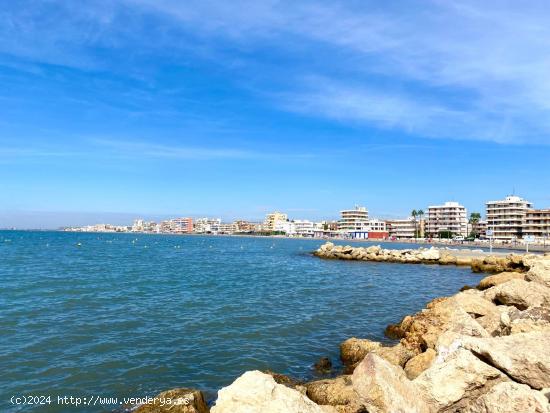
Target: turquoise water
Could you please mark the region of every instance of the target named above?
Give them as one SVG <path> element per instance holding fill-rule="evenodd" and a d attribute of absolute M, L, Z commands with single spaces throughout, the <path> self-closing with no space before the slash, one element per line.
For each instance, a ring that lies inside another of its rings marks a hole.
<path fill-rule="evenodd" d="M 309 255 L 323 242 L 318 240 L 118 234 L 84 234 L 49 232 L 0 232 L 0 411 L 112 411 L 117 405 L 72 408 L 55 403 L 39 407 L 10 405 L 11 395 L 141 397 L 180 385 L 201 388 L 211 400 L 219 388 L 230 383 L 245 370 L 269 369 L 307 379 L 314 376 L 312 365 L 321 356 L 327 355 L 337 362 L 339 343 L 352 335 L 384 341 L 383 331 L 386 325 L 420 309 L 431 299 L 456 292 L 463 285 L 476 283 L 480 277 L 463 268 L 448 266 L 411 265 L 322 260 Z"/>

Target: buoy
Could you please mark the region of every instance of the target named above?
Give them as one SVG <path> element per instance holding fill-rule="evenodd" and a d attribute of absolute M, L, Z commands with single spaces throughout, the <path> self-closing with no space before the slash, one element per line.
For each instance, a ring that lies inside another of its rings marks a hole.
<path fill-rule="evenodd" d="M 76 244 L 77 247 L 81 247 L 82 244 L 80 242 Z"/>

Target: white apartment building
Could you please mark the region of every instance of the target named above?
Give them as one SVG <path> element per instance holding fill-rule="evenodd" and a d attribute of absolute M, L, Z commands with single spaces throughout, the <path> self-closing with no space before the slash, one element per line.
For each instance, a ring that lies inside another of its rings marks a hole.
<path fill-rule="evenodd" d="M 308 220 L 294 220 L 293 222 L 294 224 L 296 235 L 304 237 L 313 237 L 316 228 L 316 224 Z"/>
<path fill-rule="evenodd" d="M 282 232 L 289 236 L 293 236 L 296 235 L 296 228 L 295 223 L 290 221 L 276 220 L 273 229 L 270 231 Z"/>
<path fill-rule="evenodd" d="M 289 219 L 288 218 L 287 214 L 276 211 L 277 212 L 270 213 L 266 215 L 266 219 L 264 221 L 263 229 L 266 231 L 273 231 L 277 230 L 275 228 L 278 222 L 285 222 Z"/>
<path fill-rule="evenodd" d="M 340 211 L 341 218 L 338 222 L 338 231 L 348 232 L 368 231 L 369 225 L 368 211 L 366 207 L 355 206 L 354 209 Z"/>
<path fill-rule="evenodd" d="M 511 241 L 522 237 L 523 235 L 527 212 L 533 207 L 532 203 L 518 196 L 507 196 L 504 200 L 488 201 L 486 204 L 487 226 L 487 230 L 491 230 L 493 239 L 501 241 Z"/>
<path fill-rule="evenodd" d="M 465 207 L 456 202 L 446 202 L 442 205 L 434 205 L 428 207 L 428 213 L 426 231 L 431 237 L 437 237 L 442 232 L 450 231 L 454 235 L 467 236 L 467 212 Z"/>
<path fill-rule="evenodd" d="M 217 233 L 220 231 L 221 219 L 219 218 L 216 219 L 204 217 L 205 218 L 200 218 L 196 219 L 194 223 L 193 230 L 196 233 Z"/>
<path fill-rule="evenodd" d="M 386 224 L 390 237 L 394 237 L 397 239 L 411 239 L 415 237 L 415 222 L 413 216 L 405 219 L 396 219 L 386 220 Z"/>
<path fill-rule="evenodd" d="M 218 227 L 218 229 L 217 233 L 222 234 L 232 234 L 237 231 L 237 226 L 233 223 L 220 223 Z"/>
<path fill-rule="evenodd" d="M 386 222 L 378 219 L 369 219 L 368 224 L 369 231 L 376 232 L 386 232 L 387 230 Z"/>
<path fill-rule="evenodd" d="M 524 235 L 534 236 L 537 241 L 542 241 L 547 242 L 548 239 L 550 239 L 550 209 L 541 209 L 537 210 L 528 210 L 526 214 L 526 218 L 524 227 L 523 232 Z"/>

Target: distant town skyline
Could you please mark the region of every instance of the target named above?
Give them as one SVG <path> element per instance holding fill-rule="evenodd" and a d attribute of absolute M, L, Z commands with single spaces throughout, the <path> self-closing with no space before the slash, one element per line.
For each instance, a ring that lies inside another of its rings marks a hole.
<path fill-rule="evenodd" d="M 461 202 L 468 210 L 483 213 L 485 202 L 514 193 L 533 202 L 539 208 L 550 208 L 550 194 L 547 183 L 550 172 L 550 74 L 547 63 L 550 57 L 550 5 L 544 2 L 406 2 L 235 2 L 192 2 L 135 0 L 74 2 L 66 0 L 51 2 L 23 1 L 4 5 L 0 17 L 0 227 L 45 228 L 106 222 L 124 224 L 137 217 L 156 219 L 179 216 L 261 220 L 268 211 L 281 210 L 298 219 L 337 218 L 339 210 L 364 204 L 373 216 L 384 218 L 404 217 L 413 210 L 448 201 Z"/>

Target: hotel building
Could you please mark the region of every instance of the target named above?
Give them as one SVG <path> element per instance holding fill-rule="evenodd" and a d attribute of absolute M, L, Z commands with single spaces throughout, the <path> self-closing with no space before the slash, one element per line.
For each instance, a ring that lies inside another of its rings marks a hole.
<path fill-rule="evenodd" d="M 184 233 L 191 233 L 193 230 L 193 222 L 192 218 L 186 217 L 176 218 L 170 220 L 162 221 L 160 227 L 160 232 Z"/>
<path fill-rule="evenodd" d="M 446 202 L 442 205 L 428 206 L 428 212 L 426 230 L 427 234 L 433 237 L 437 237 L 442 232 L 450 231 L 454 235 L 467 236 L 467 212 L 465 207 L 456 202 Z"/>
<path fill-rule="evenodd" d="M 493 239 L 501 241 L 509 241 L 514 240 L 523 236 L 524 229 L 528 210 L 532 209 L 532 203 L 524 199 L 517 196 L 507 196 L 504 200 L 490 201 L 486 203 L 487 229 L 493 231 Z"/>
<path fill-rule="evenodd" d="M 303 237 L 312 237 L 314 236 L 315 228 L 315 224 L 312 222 L 308 220 L 295 220 L 293 221 L 294 225 L 294 228 L 296 235 Z"/>
<path fill-rule="evenodd" d="M 368 211 L 366 207 L 355 206 L 354 209 L 340 211 L 341 217 L 338 223 L 338 230 L 343 233 L 348 235 L 352 238 L 364 239 L 368 238 L 369 224 Z"/>

